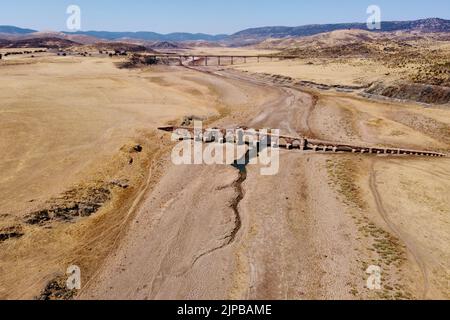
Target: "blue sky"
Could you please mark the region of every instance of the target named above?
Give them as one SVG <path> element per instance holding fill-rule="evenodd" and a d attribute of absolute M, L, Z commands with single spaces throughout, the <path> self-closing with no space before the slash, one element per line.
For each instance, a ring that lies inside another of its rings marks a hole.
<path fill-rule="evenodd" d="M 295 26 L 316 23 L 365 22 L 367 18 L 366 9 L 371 3 L 381 6 L 383 20 L 406 20 L 430 17 L 450 18 L 450 0 L 334 0 L 142 0 L 128 0 L 124 1 L 112 0 L 13 0 L 0 3 L 0 25 L 13 25 L 41 30 L 51 30 L 66 31 L 66 9 L 69 4 L 79 5 L 82 11 L 82 30 L 131 31 L 152 31 L 161 33 L 180 32 L 201 32 L 213 34 L 224 33 L 232 33 L 250 27 L 280 25 Z"/>

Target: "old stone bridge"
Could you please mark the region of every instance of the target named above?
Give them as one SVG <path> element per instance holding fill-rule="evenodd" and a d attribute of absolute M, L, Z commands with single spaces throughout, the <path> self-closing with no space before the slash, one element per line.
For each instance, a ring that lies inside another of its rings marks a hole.
<path fill-rule="evenodd" d="M 304 137 L 295 137 L 270 133 L 270 131 L 264 132 L 257 130 L 250 130 L 247 128 L 238 128 L 230 130 L 234 132 L 240 132 L 241 136 L 255 142 L 267 141 L 273 146 L 290 150 L 298 150 L 318 152 L 333 152 L 331 153 L 343 152 L 363 154 L 369 154 L 399 156 L 445 157 L 449 155 L 440 152 L 432 151 L 415 150 L 400 148 L 395 148 L 372 146 L 365 146 L 311 139 Z M 159 130 L 176 133 L 181 140 L 188 139 L 200 139 L 205 142 L 212 142 L 216 140 L 215 137 L 221 136 L 221 141 L 215 141 L 222 143 L 226 141 L 236 143 L 238 139 L 238 134 L 229 136 L 230 129 L 222 129 L 216 128 L 200 130 L 189 127 L 179 127 L 171 126 L 169 127 L 160 127 Z M 229 141 L 229 137 L 233 137 L 233 141 Z"/>

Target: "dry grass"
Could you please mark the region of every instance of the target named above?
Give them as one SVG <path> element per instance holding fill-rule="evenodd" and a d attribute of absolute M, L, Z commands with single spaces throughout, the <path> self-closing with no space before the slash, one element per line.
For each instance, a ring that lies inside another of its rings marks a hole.
<path fill-rule="evenodd" d="M 159 160 L 166 147 L 152 130 L 172 119 L 179 119 L 193 112 L 205 118 L 226 112 L 226 106 L 210 91 L 208 83 L 196 82 L 201 76 L 189 71 L 156 67 L 150 70 L 118 70 L 108 58 L 44 57 L 15 65 L 1 63 L 0 85 L 5 89 L 0 95 L 4 103 L 0 108 L 1 132 L 0 149 L 4 155 L 0 163 L 1 174 L 0 179 L 0 240 L 0 298 L 32 298 L 38 295 L 48 282 L 63 274 L 70 264 L 81 266 L 83 281 L 87 281 L 98 269 L 103 260 L 118 243 L 138 203 L 136 202 L 144 187 L 151 188 L 161 173 L 163 165 Z M 27 215 L 37 212 L 49 212 L 53 219 L 34 225 L 27 223 Z M 106 191 L 107 197 L 97 199 L 91 194 Z M 144 148 L 140 153 L 130 151 L 137 143 Z M 181 79 L 181 75 L 190 75 L 190 79 Z M 128 188 L 120 187 L 125 180 Z M 94 208 L 79 208 L 86 205 Z M 159 77 L 161 81 L 150 81 Z"/>
<path fill-rule="evenodd" d="M 2 297 L 31 298 L 30 294 L 36 295 L 44 287 L 46 282 L 53 281 L 55 277 L 61 276 L 69 265 L 77 265 L 82 269 L 82 281 L 88 281 L 100 265 L 103 260 L 118 243 L 133 215 L 134 200 L 144 188 L 148 189 L 157 181 L 162 173 L 162 165 L 158 160 L 165 149 L 160 143 L 155 143 L 160 138 L 151 133 L 143 135 L 131 143 L 140 143 L 144 150 L 140 153 L 129 153 L 128 145 L 111 160 L 104 165 L 101 171 L 85 174 L 93 179 L 80 183 L 72 189 L 80 192 L 66 193 L 64 200 L 71 203 L 83 196 L 84 191 L 96 186 L 101 187 L 113 180 L 126 179 L 128 188 L 111 187 L 111 198 L 97 212 L 90 217 L 79 217 L 74 220 L 60 221 L 50 221 L 40 225 L 28 225 L 24 220 L 21 224 L 24 234 L 20 239 L 8 241 L 2 245 L 1 266 L 4 270 L 11 270 L 2 275 Z M 34 284 L 30 286 L 30 279 L 34 279 Z M 132 157 L 133 163 L 129 164 Z"/>
<path fill-rule="evenodd" d="M 347 205 L 354 206 L 361 210 L 367 208 L 367 204 L 364 198 L 363 192 L 359 185 L 356 183 L 359 174 L 357 170 L 353 169 L 357 166 L 353 159 L 346 158 L 342 158 L 337 161 L 329 160 L 327 162 L 327 167 L 328 173 L 334 184 L 337 188 L 338 192 L 344 197 L 344 201 Z"/>
<path fill-rule="evenodd" d="M 374 293 L 365 288 L 364 290 L 366 294 L 375 298 L 391 300 L 394 299 L 412 299 L 413 296 L 403 283 L 401 275 L 401 270 L 406 260 L 406 249 L 397 238 L 373 222 L 370 218 L 369 213 L 371 209 L 367 199 L 367 195 L 361 186 L 361 179 L 363 175 L 360 170 L 364 165 L 359 161 L 344 156 L 337 160 L 327 160 L 327 167 L 328 173 L 333 185 L 343 198 L 343 202 L 349 206 L 349 211 L 358 228 L 360 236 L 364 238 L 367 245 L 366 249 L 361 252 L 361 257 L 367 257 L 359 261 L 362 275 L 370 265 L 376 265 L 381 267 L 385 276 L 383 279 L 383 290 Z M 351 292 L 355 297 L 360 295 L 360 292 L 354 287 Z"/>

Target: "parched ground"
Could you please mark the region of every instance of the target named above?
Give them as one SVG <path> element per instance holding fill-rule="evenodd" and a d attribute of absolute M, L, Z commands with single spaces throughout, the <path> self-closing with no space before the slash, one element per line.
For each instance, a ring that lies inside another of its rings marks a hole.
<path fill-rule="evenodd" d="M 86 278 L 97 269 L 97 265 L 117 243 L 144 191 L 157 181 L 162 170 L 159 158 L 171 145 L 156 132 L 157 126 L 194 115 L 205 118 L 218 117 L 229 109 L 242 108 L 261 98 L 257 95 L 246 95 L 225 80 L 210 78 L 188 70 L 155 67 L 150 70 L 119 70 L 114 64 L 116 60 L 96 58 L 55 57 L 45 54 L 34 59 L 22 56 L 2 61 L 0 79 L 2 104 L 0 108 L 1 128 L 0 148 L 2 153 L 0 183 L 0 257 L 0 298 L 30 298 L 37 297 L 48 281 L 64 273 L 68 265 L 75 262 L 81 264 Z"/>
<path fill-rule="evenodd" d="M 393 299 L 448 298 L 448 258 L 444 256 L 440 264 L 436 264 L 433 257 L 421 243 L 429 243 L 425 232 L 405 226 L 397 219 L 408 211 L 413 215 L 417 227 L 428 222 L 416 209 L 416 202 L 405 199 L 387 208 L 388 194 L 399 201 L 402 186 L 394 182 L 396 193 L 391 191 L 382 178 L 395 173 L 382 171 L 377 166 L 395 161 L 406 166 L 415 161 L 435 167 L 435 174 L 441 174 L 437 167 L 449 167 L 448 159 L 422 160 L 346 155 L 327 155 L 284 152 L 281 156 L 280 173 L 270 177 L 260 176 L 259 166 L 250 166 L 239 190 L 235 184 L 240 181 L 238 173 L 231 168 L 200 166 L 169 166 L 159 188 L 148 195 L 137 215 L 134 227 L 117 252 L 107 260 L 98 277 L 83 289 L 80 297 L 86 299 Z M 271 79 L 232 71 L 219 70 L 213 73 L 243 83 L 277 89 L 279 97 L 253 109 L 254 113 L 220 120 L 218 126 L 240 123 L 258 128 L 277 127 L 286 133 L 302 133 L 325 139 L 374 144 L 448 150 L 448 144 L 442 142 L 441 126 L 434 127 L 425 133 L 419 131 L 420 125 L 408 126 L 396 121 L 396 111 L 405 113 L 404 118 L 420 116 L 430 120 L 444 118 L 443 127 L 448 128 L 449 113 L 440 109 L 425 109 L 417 105 L 405 105 L 376 102 L 341 94 L 306 93 L 285 82 L 278 84 Z M 448 239 L 448 199 L 444 180 L 436 183 L 411 171 L 406 174 L 416 182 L 417 193 L 426 192 L 429 198 L 428 209 L 436 202 L 441 204 L 441 209 L 429 209 L 429 215 L 439 220 L 441 239 Z M 367 269 L 371 264 L 382 268 L 382 290 L 372 291 L 366 288 Z M 446 240 L 433 242 L 439 252 L 449 252 Z M 239 201 L 237 217 L 230 206 Z"/>
<path fill-rule="evenodd" d="M 18 86 L 29 81 L 28 95 L 20 96 L 21 91 L 0 91 L 11 105 L 0 113 L 14 127 L 13 111 L 30 101 L 52 102 L 54 117 L 49 120 L 41 110 L 46 104 L 28 108 L 28 118 L 58 127 L 35 136 L 32 125 L 22 134 L 38 144 L 14 144 L 2 139 L 1 143 L 36 169 L 28 184 L 21 185 L 23 177 L 13 162 L 3 164 L 10 185 L 0 185 L 4 203 L 0 205 L 5 233 L 19 235 L 0 242 L 0 298 L 31 298 L 40 294 L 48 282 L 63 275 L 67 266 L 74 264 L 82 267 L 83 289 L 75 294 L 82 299 L 393 299 L 448 298 L 450 261 L 448 256 L 450 239 L 448 159 L 429 159 L 342 154 L 319 154 L 282 151 L 279 174 L 262 177 L 259 166 L 248 166 L 246 175 L 230 166 L 174 166 L 170 160 L 170 135 L 156 134 L 153 129 L 162 124 L 180 124 L 185 116 L 205 118 L 210 125 L 280 128 L 283 133 L 347 142 L 449 151 L 450 110 L 443 107 L 425 107 L 415 104 L 365 99 L 352 93 L 325 91 L 299 85 L 298 80 L 220 68 L 153 67 L 146 70 L 119 70 L 107 59 L 67 57 L 44 60 L 39 64 L 0 67 L 8 71 L 0 76 L 3 85 Z M 371 264 L 382 268 L 382 290 L 372 291 L 366 288 L 367 269 Z M 74 150 L 84 150 L 65 166 L 47 155 L 59 147 L 64 157 L 74 157 Z M 32 146 L 43 145 L 42 141 L 49 141 L 46 149 L 39 154 Z M 33 68 L 39 81 L 27 76 L 28 68 Z M 73 132 L 61 142 L 63 132 Z M 19 147 L 25 150 L 26 157 L 20 155 Z"/>

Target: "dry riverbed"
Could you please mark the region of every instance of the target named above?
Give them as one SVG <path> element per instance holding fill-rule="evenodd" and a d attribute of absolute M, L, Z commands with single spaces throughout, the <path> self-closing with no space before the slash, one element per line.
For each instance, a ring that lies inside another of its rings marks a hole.
<path fill-rule="evenodd" d="M 9 236 L 0 242 L 0 298 L 32 298 L 44 293 L 45 297 L 60 298 L 46 284 L 64 275 L 66 267 L 74 263 L 82 268 L 83 286 L 77 297 L 84 299 L 387 299 L 448 298 L 448 283 L 450 230 L 449 225 L 448 171 L 450 164 L 447 159 L 387 158 L 361 155 L 319 154 L 282 151 L 279 174 L 272 176 L 260 176 L 260 166 L 248 166 L 245 174 L 230 166 L 175 166 L 170 162 L 171 136 L 155 132 L 157 125 L 181 124 L 186 116 L 204 118 L 212 125 L 280 128 L 285 133 L 348 142 L 449 151 L 448 133 L 450 110 L 368 100 L 350 94 L 307 90 L 288 80 L 216 68 L 195 70 L 179 67 L 157 67 L 144 70 L 118 70 L 108 59 L 44 58 L 41 63 L 1 67 L 2 98 L 6 103 L 1 107 L 2 129 L 1 150 L 9 155 L 0 162 L 1 226 Z M 366 288 L 367 269 L 371 264 L 382 268 L 382 290 L 372 291 Z M 67 298 L 73 293 L 58 292 Z"/>

